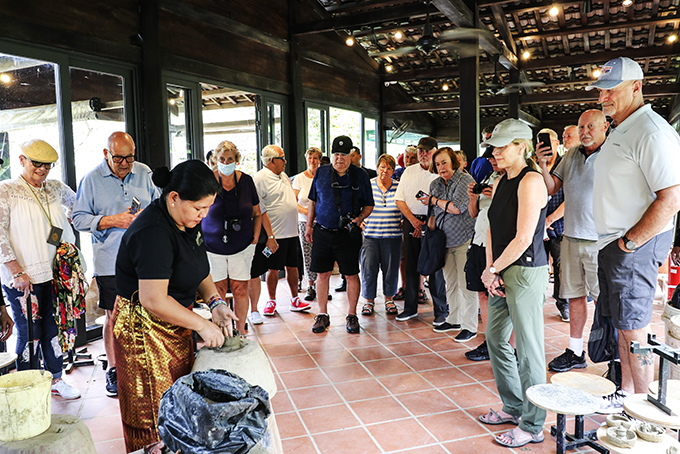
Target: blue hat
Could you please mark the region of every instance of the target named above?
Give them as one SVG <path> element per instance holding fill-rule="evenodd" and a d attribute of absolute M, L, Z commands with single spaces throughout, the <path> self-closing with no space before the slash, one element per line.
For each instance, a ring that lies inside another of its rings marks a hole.
<path fill-rule="evenodd" d="M 624 57 L 620 57 L 609 61 L 601 67 L 601 74 L 596 82 L 584 88 L 588 91 L 595 88 L 607 90 L 612 89 L 624 82 L 628 80 L 643 80 L 644 74 L 639 64 L 630 58 Z"/>

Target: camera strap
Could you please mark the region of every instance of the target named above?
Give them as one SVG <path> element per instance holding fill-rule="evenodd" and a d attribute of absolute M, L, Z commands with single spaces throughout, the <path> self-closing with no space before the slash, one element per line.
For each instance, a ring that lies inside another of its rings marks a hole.
<path fill-rule="evenodd" d="M 351 165 L 348 170 L 350 175 L 352 192 L 352 217 L 358 212 L 359 205 L 358 194 L 359 189 L 358 184 L 358 178 L 355 170 L 354 172 Z M 340 187 L 338 183 L 338 175 L 336 170 L 331 165 L 332 174 L 331 176 L 335 202 L 337 208 L 340 216 L 342 216 L 342 205 L 340 191 Z"/>

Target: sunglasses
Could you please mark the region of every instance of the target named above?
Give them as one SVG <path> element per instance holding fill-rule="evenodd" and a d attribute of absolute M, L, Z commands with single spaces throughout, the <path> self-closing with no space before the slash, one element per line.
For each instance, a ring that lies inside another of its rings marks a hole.
<path fill-rule="evenodd" d="M 271 159 L 272 161 L 276 160 L 280 160 L 284 162 L 286 162 L 286 158 L 284 157 L 272 157 Z"/>
<path fill-rule="evenodd" d="M 119 164 L 121 164 L 124 160 L 128 163 L 133 163 L 135 159 L 135 155 L 123 156 L 116 156 L 109 152 L 109 154 L 114 162 L 114 163 Z"/>
<path fill-rule="evenodd" d="M 44 166 L 46 170 L 50 170 L 52 168 L 57 164 L 53 163 L 47 163 L 31 160 L 31 159 L 24 156 L 24 157 L 30 161 L 35 168 L 40 168 Z"/>

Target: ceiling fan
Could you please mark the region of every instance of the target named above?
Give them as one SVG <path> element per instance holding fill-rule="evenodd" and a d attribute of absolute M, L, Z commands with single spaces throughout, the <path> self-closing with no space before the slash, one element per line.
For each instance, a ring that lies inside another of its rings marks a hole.
<path fill-rule="evenodd" d="M 517 93 L 521 89 L 536 87 L 546 85 L 542 82 L 524 82 L 508 84 L 504 84 L 498 73 L 498 66 L 500 55 L 493 55 L 494 65 L 494 74 L 491 82 L 487 84 L 487 91 L 495 95 L 504 95 L 513 93 Z"/>
<path fill-rule="evenodd" d="M 394 57 L 412 53 L 419 51 L 428 55 L 439 49 L 453 50 L 461 57 L 475 56 L 479 48 L 474 39 L 484 37 L 493 37 L 492 32 L 479 29 L 465 28 L 459 28 L 442 32 L 436 37 L 434 35 L 432 26 L 430 22 L 430 15 L 429 8 L 431 1 L 426 1 L 426 21 L 424 26 L 422 35 L 415 43 L 411 41 L 410 45 L 389 51 L 370 53 L 368 55 L 375 58 L 384 57 Z"/>

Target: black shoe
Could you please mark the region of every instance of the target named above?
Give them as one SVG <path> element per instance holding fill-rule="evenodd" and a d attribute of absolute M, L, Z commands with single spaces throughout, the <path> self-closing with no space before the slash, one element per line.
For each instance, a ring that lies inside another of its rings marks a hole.
<path fill-rule="evenodd" d="M 106 383 L 105 387 L 106 389 L 106 393 L 108 397 L 118 397 L 117 377 L 116 368 L 112 366 L 106 373 Z"/>
<path fill-rule="evenodd" d="M 466 358 L 473 361 L 482 361 L 489 360 L 490 358 L 488 350 L 486 341 L 485 341 L 473 350 L 469 351 L 465 353 Z"/>
<path fill-rule="evenodd" d="M 439 333 L 444 333 L 444 332 L 460 330 L 462 325 L 458 324 L 451 324 L 447 322 L 444 323 L 438 326 L 434 326 L 433 331 Z"/>
<path fill-rule="evenodd" d="M 418 316 L 417 312 L 415 313 L 406 313 L 406 311 L 404 311 L 397 315 L 396 319 L 394 320 L 401 322 L 409 320 Z"/>
<path fill-rule="evenodd" d="M 353 315 L 351 314 L 346 316 L 346 331 L 351 334 L 358 334 L 360 331 L 360 327 L 357 315 Z"/>
<path fill-rule="evenodd" d="M 310 286 L 307 288 L 306 295 L 304 298 L 305 301 L 313 301 L 316 297 L 316 292 L 314 288 L 315 287 Z"/>
<path fill-rule="evenodd" d="M 332 295 L 330 294 L 328 294 L 328 301 L 331 301 L 332 299 Z"/>
<path fill-rule="evenodd" d="M 315 322 L 311 330 L 315 333 L 320 333 L 325 332 L 330 325 L 330 319 L 328 315 L 324 314 L 320 314 L 315 317 Z"/>
<path fill-rule="evenodd" d="M 463 329 L 454 339 L 454 341 L 463 343 L 468 341 L 476 337 L 477 333 L 476 332 L 472 332 L 466 329 Z"/>
<path fill-rule="evenodd" d="M 343 280 L 341 285 L 334 290 L 337 292 L 346 292 L 347 290 L 347 282 L 343 275 Z"/>
<path fill-rule="evenodd" d="M 433 322 L 433 326 L 437 327 L 443 325 L 446 321 L 446 317 L 442 315 L 435 317 L 434 321 Z"/>
<path fill-rule="evenodd" d="M 559 311 L 561 319 L 564 322 L 570 322 L 569 302 L 565 300 L 558 299 L 556 303 L 556 305 Z"/>
<path fill-rule="evenodd" d="M 559 372 L 565 372 L 576 368 L 581 369 L 587 367 L 587 364 L 584 351 L 580 356 L 576 356 L 571 349 L 567 348 L 565 352 L 551 361 L 548 366 L 550 371 Z"/>

